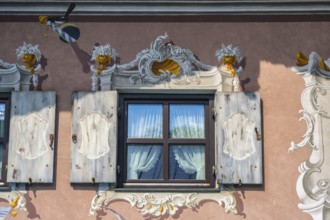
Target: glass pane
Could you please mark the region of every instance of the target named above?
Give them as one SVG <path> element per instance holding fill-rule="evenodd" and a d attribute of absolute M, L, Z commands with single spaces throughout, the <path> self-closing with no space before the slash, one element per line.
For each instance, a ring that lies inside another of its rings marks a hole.
<path fill-rule="evenodd" d="M 0 137 L 2 138 L 4 137 L 5 129 L 5 111 L 6 105 L 4 103 L 0 103 Z"/>
<path fill-rule="evenodd" d="M 205 138 L 204 131 L 204 104 L 170 104 L 170 138 Z"/>
<path fill-rule="evenodd" d="M 135 145 L 131 144 L 133 145 L 128 145 L 127 166 L 127 178 L 132 180 L 137 179 L 162 179 L 162 145 Z"/>
<path fill-rule="evenodd" d="M 170 145 L 170 179 L 188 179 L 205 180 L 205 150 L 204 145 Z"/>
<path fill-rule="evenodd" d="M 128 138 L 162 138 L 162 104 L 128 104 Z"/>

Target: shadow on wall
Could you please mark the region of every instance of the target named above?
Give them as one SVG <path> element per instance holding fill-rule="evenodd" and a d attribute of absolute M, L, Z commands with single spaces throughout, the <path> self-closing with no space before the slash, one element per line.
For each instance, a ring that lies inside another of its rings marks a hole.
<path fill-rule="evenodd" d="M 36 198 L 36 194 L 34 190 L 32 193 L 32 191 L 27 189 L 27 193 L 25 197 L 26 199 L 26 208 L 28 213 L 27 218 L 32 219 L 41 219 L 41 217 L 37 212 L 36 208 L 33 203 L 30 194 L 33 193 L 35 198 Z"/>
<path fill-rule="evenodd" d="M 92 55 L 88 53 L 80 48 L 78 43 L 76 42 L 74 43 L 72 43 L 71 46 L 75 54 L 82 66 L 82 71 L 85 73 L 90 73 L 90 68 L 91 62 L 90 62 Z M 99 44 L 100 43 L 95 43 L 95 46 L 98 46 Z"/>

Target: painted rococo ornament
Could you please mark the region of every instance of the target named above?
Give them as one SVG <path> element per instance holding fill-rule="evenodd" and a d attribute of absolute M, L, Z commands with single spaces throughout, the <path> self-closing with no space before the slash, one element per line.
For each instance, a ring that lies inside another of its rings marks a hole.
<path fill-rule="evenodd" d="M 105 70 L 110 64 L 111 59 L 116 60 L 116 59 L 118 56 L 118 55 L 115 49 L 110 46 L 110 44 L 105 44 L 107 45 L 94 46 L 92 56 L 91 61 L 96 61 L 98 65 L 97 70 L 96 69 L 97 74 L 101 74 L 101 72 Z"/>
<path fill-rule="evenodd" d="M 232 91 L 232 86 L 233 76 L 227 71 L 222 72 L 218 67 L 205 64 L 198 60 L 191 50 L 185 49 L 166 41 L 169 37 L 165 32 L 165 35 L 159 36 L 151 44 L 150 48 L 142 50 L 136 55 L 135 59 L 125 64 L 119 65 L 112 61 L 113 65 L 109 65 L 110 60 L 114 61 L 116 54 L 114 49 L 106 45 L 94 48 L 92 60 L 98 62 L 97 66 L 91 65 L 92 79 L 92 91 L 100 90 L 125 89 L 144 88 L 167 89 L 183 89 L 181 88 L 197 89 L 210 88 L 221 91 Z M 235 60 L 239 61 L 240 57 L 235 52 L 236 56 Z M 235 69 L 237 74 L 242 68 Z M 233 51 L 237 52 L 235 47 Z"/>
<path fill-rule="evenodd" d="M 111 79 L 111 75 L 114 71 L 115 65 L 109 67 L 111 60 L 115 62 L 118 56 L 117 51 L 113 48 L 112 48 L 110 44 L 104 44 L 106 45 L 94 46 L 91 61 L 97 62 L 97 66 L 91 65 L 91 67 L 90 67 L 93 74 L 92 79 L 93 83 L 92 84 L 92 90 L 94 91 L 98 90 L 98 88 L 99 78 L 101 81 L 101 87 L 104 86 L 104 76 L 109 76 L 110 81 Z M 109 88 L 110 90 L 110 86 L 109 84 Z M 110 84 L 110 82 L 107 83 Z"/>
<path fill-rule="evenodd" d="M 300 120 L 305 120 L 307 125 L 307 129 L 301 142 L 297 143 L 292 142 L 289 152 L 303 147 L 307 145 L 310 150 L 310 157 L 298 167 L 300 174 L 296 186 L 297 193 L 301 202 L 298 206 L 301 210 L 311 215 L 314 220 L 326 220 L 330 215 L 330 210 L 329 206 L 330 202 L 330 159 L 329 155 L 330 145 L 329 131 L 330 121 L 330 108 L 329 104 L 330 84 L 330 59 L 326 60 L 313 51 L 308 57 L 300 52 L 296 55 L 297 61 L 297 66 L 291 68 L 305 80 L 305 88 L 301 95 L 301 99 L 303 110 L 299 110 L 303 115 Z"/>
<path fill-rule="evenodd" d="M 143 85 L 153 85 L 161 83 L 165 83 L 170 81 L 176 84 L 188 84 L 199 81 L 199 75 L 196 70 L 200 69 L 210 71 L 212 66 L 204 64 L 197 60 L 191 51 L 169 43 L 162 42 L 167 39 L 168 36 L 165 32 L 165 35 L 157 37 L 155 41 L 151 44 L 150 49 L 146 49 L 137 54 L 136 59 L 127 64 L 123 65 L 119 65 L 117 71 L 122 72 L 128 71 L 137 66 L 140 74 L 132 74 L 129 81 L 133 84 L 141 83 Z"/>
<path fill-rule="evenodd" d="M 174 215 L 176 214 L 185 207 L 190 209 L 196 208 L 202 201 L 209 200 L 216 201 L 219 205 L 224 207 L 225 212 L 237 214 L 235 192 L 227 192 L 225 191 L 217 193 L 148 193 L 125 193 L 117 192 L 110 190 L 106 190 L 104 191 L 100 191 L 93 199 L 91 204 L 90 215 L 95 215 L 98 211 L 103 210 L 107 207 L 110 202 L 117 200 L 123 200 L 129 202 L 132 207 L 136 207 L 141 214 L 145 216 L 150 216 L 159 217 L 169 215 Z"/>
<path fill-rule="evenodd" d="M 25 200 L 26 190 L 21 188 L 23 187 L 22 186 L 18 187 L 11 185 L 11 190 L 9 191 L 5 191 L 0 192 L 0 198 L 3 200 L 7 201 L 9 204 L 9 206 L 2 206 L 2 208 L 6 208 L 1 211 L 1 219 L 5 219 L 8 216 L 10 220 L 9 213 L 12 217 L 16 217 L 18 215 L 19 211 L 23 211 L 25 212 L 27 211 L 26 206 L 26 198 Z"/>
<path fill-rule="evenodd" d="M 39 72 L 41 68 L 41 65 L 37 62 L 40 62 L 41 58 L 41 53 L 39 49 L 38 50 L 38 45 L 27 44 L 24 42 L 22 46 L 18 47 L 16 50 L 17 59 L 22 61 L 25 65 L 26 66 L 17 66 L 20 72 L 24 72 L 22 73 L 28 72 L 32 75 L 32 79 L 34 87 L 36 88 L 38 84 Z"/>
<path fill-rule="evenodd" d="M 38 50 L 38 45 L 33 46 L 32 44 L 27 44 L 24 42 L 22 46 L 16 49 L 16 51 L 17 59 L 22 61 L 25 65 L 25 68 L 29 70 L 32 73 L 30 74 L 34 74 L 35 71 L 34 68 L 35 63 L 40 61 L 41 57 L 41 53 L 39 49 Z"/>
<path fill-rule="evenodd" d="M 220 48 L 217 50 L 215 54 L 218 59 L 220 63 L 220 70 L 224 73 L 230 74 L 233 78 L 233 83 L 232 81 L 233 89 L 236 92 L 240 90 L 240 84 L 239 75 L 242 71 L 242 67 L 240 66 L 237 68 L 235 68 L 235 65 L 239 65 L 242 59 L 238 46 L 233 48 L 231 44 L 227 46 L 223 44 L 222 44 Z"/>

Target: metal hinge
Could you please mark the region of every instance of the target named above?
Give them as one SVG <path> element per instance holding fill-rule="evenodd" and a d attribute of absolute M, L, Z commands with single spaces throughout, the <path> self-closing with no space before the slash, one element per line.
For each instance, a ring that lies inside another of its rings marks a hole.
<path fill-rule="evenodd" d="M 119 119 L 122 115 L 122 112 L 123 108 L 122 107 L 118 107 L 117 111 Z"/>
<path fill-rule="evenodd" d="M 215 108 L 212 108 L 212 116 L 214 120 L 216 119 L 217 113 Z"/>
<path fill-rule="evenodd" d="M 217 175 L 217 170 L 215 166 L 212 166 L 212 173 L 215 178 Z"/>
<path fill-rule="evenodd" d="M 117 174 L 120 175 L 120 165 L 117 165 Z"/>

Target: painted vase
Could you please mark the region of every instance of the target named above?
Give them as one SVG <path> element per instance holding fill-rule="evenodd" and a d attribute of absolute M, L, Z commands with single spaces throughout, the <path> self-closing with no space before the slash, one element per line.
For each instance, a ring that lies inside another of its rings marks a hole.
<path fill-rule="evenodd" d="M 231 73 L 231 74 L 234 78 L 236 76 L 236 72 L 233 66 L 236 62 L 236 57 L 234 56 L 224 56 L 222 59 L 222 63 L 226 66 L 226 70 Z"/>
<path fill-rule="evenodd" d="M 36 56 L 33 54 L 24 54 L 21 59 L 22 61 L 25 65 L 26 69 L 28 69 L 32 75 L 33 73 L 34 75 L 34 69 L 33 65 L 34 65 L 36 60 Z"/>
<path fill-rule="evenodd" d="M 106 69 L 107 65 L 109 65 L 111 60 L 111 57 L 108 55 L 98 55 L 96 58 L 96 60 L 98 64 L 97 74 L 99 74 L 104 70 Z"/>

